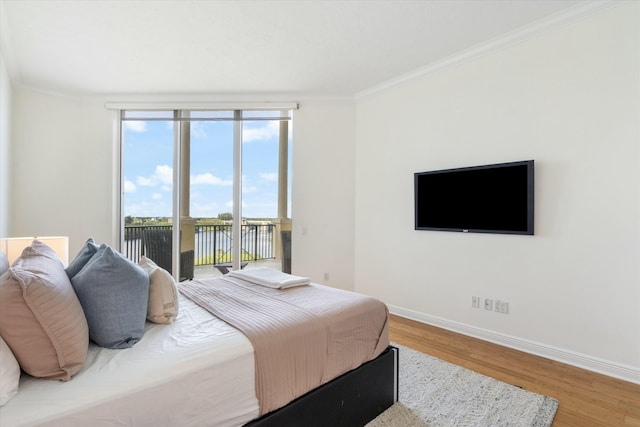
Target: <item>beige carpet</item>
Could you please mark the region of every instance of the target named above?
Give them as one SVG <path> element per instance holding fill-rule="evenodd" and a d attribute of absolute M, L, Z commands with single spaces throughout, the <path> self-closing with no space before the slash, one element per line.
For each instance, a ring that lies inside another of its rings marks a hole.
<path fill-rule="evenodd" d="M 400 402 L 397 402 L 374 420 L 367 424 L 366 427 L 427 427 L 429 426 L 414 413 Z"/>
<path fill-rule="evenodd" d="M 550 427 L 558 406 L 557 400 L 502 382 L 400 345 L 394 344 L 400 349 L 399 358 L 399 401 L 365 427 L 430 427 L 485 426 Z"/>

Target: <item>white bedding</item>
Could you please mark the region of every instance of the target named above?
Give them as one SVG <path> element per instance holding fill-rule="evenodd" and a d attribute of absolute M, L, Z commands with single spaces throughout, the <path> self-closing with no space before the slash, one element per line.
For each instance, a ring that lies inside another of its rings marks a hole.
<path fill-rule="evenodd" d="M 177 321 L 170 325 L 148 324 L 143 339 L 130 349 L 111 350 L 91 345 L 85 367 L 68 382 L 36 380 L 23 373 L 18 394 L 0 409 L 0 426 L 5 427 L 38 425 L 71 427 L 100 426 L 240 426 L 259 416 L 259 409 L 255 391 L 254 353 L 250 342 L 242 333 L 213 316 L 180 294 L 180 311 Z"/>

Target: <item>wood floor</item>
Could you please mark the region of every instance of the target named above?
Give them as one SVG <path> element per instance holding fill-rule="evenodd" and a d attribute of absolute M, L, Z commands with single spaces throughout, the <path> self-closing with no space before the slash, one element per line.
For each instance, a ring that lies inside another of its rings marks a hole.
<path fill-rule="evenodd" d="M 640 426 L 640 385 L 623 381 L 476 339 L 400 317 L 392 315 L 390 325 L 390 339 L 395 342 L 516 386 L 558 399 L 559 407 L 553 422 L 553 427 Z"/>

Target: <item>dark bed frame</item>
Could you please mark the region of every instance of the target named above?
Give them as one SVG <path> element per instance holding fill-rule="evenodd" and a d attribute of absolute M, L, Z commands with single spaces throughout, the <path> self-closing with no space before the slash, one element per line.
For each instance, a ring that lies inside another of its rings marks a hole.
<path fill-rule="evenodd" d="M 354 427 L 363 426 L 388 408 L 398 400 L 398 373 L 399 349 L 390 345 L 380 356 L 305 394 L 282 408 L 267 414 L 245 425 L 245 427 L 327 427 Z"/>

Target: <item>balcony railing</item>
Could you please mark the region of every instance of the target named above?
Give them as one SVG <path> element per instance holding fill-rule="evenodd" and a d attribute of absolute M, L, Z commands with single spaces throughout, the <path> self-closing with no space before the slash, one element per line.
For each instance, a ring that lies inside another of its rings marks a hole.
<path fill-rule="evenodd" d="M 196 225 L 194 237 L 194 261 L 196 266 L 217 264 L 232 261 L 233 237 L 231 225 Z M 247 224 L 242 226 L 241 239 L 242 243 L 241 254 L 243 261 L 252 261 L 275 258 L 274 249 L 275 225 L 271 224 Z M 125 226 L 123 253 L 134 262 L 138 262 L 141 256 L 145 254 L 143 242 L 144 231 L 150 229 L 161 229 L 172 230 L 172 225 L 166 226 Z"/>

